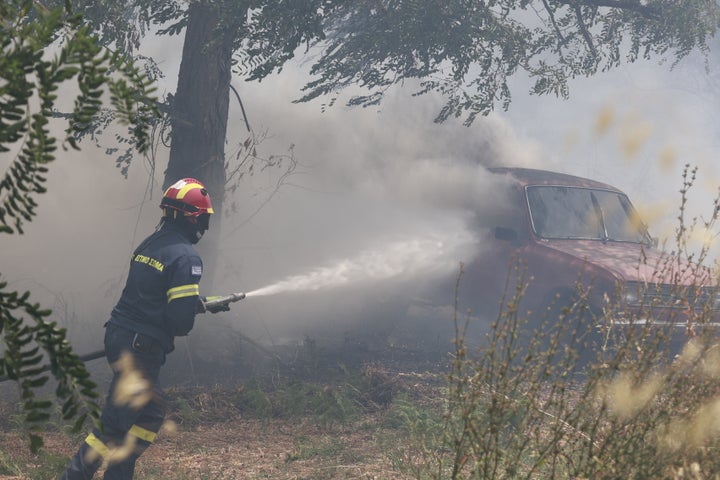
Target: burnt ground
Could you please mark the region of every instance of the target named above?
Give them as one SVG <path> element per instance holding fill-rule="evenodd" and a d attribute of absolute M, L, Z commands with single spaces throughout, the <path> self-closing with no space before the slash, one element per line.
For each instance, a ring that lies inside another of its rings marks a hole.
<path fill-rule="evenodd" d="M 138 462 L 135 478 L 139 480 L 176 479 L 412 479 L 411 466 L 416 460 L 405 446 L 409 437 L 393 407 L 400 400 L 424 408 L 440 408 L 448 354 L 403 348 L 374 349 L 365 345 L 345 344 L 331 350 L 308 342 L 299 347 L 277 349 L 255 346 L 236 364 L 217 364 L 186 356 L 167 366 L 168 370 L 193 374 L 179 377 L 166 388 L 171 405 L 167 425 L 155 443 Z M 66 433 L 62 427 L 52 425 L 44 435 L 45 447 L 37 456 L 29 452 L 25 435 L 17 427 L 15 406 L 6 400 L 2 405 L 2 434 L 0 438 L 0 480 L 53 479 L 86 435 Z"/>

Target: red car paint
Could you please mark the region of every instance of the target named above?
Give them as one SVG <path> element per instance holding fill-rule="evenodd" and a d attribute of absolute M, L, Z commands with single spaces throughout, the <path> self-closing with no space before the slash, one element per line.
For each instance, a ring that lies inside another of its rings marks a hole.
<path fill-rule="evenodd" d="M 685 338 L 695 332 L 695 323 L 712 324 L 718 321 L 718 299 L 714 279 L 709 269 L 663 253 L 649 235 L 626 195 L 615 187 L 585 178 L 539 170 L 519 168 L 496 168 L 490 170 L 509 185 L 510 212 L 496 219 L 481 243 L 483 252 L 465 266 L 458 292 L 458 303 L 461 312 L 468 311 L 478 322 L 486 324 L 496 318 L 500 308 L 505 308 L 519 285 L 524 285 L 520 314 L 540 319 L 554 303 L 571 301 L 587 293 L 587 303 L 598 327 L 610 324 L 637 325 L 649 322 L 675 326 L 675 333 Z M 559 205 L 562 212 L 552 211 Z"/>

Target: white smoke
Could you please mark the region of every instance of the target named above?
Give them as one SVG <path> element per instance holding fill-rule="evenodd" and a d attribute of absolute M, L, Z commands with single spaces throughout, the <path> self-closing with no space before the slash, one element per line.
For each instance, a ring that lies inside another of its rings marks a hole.
<path fill-rule="evenodd" d="M 457 263 L 470 260 L 481 247 L 478 220 L 504 202 L 499 186 L 485 167 L 501 165 L 543 168 L 599 179 L 625 190 L 642 210 L 649 212 L 669 199 L 668 208 L 651 220 L 651 226 L 672 218 L 683 163 L 698 164 L 703 179 L 718 178 L 713 155 L 718 149 L 717 89 L 696 88 L 684 81 L 703 71 L 689 61 L 670 73 L 666 66 L 640 64 L 571 83 L 571 100 L 526 96 L 527 81 L 515 80 L 510 112 L 497 112 L 467 128 L 454 120 L 441 125 L 431 123 L 442 102 L 430 96 L 412 98 L 405 89 L 392 90 L 379 108 L 350 109 L 337 105 L 322 112 L 320 103 L 293 104 L 302 83 L 301 68 L 286 67 L 283 74 L 257 84 L 235 82 L 254 131 L 268 130 L 270 137 L 259 147 L 268 154 L 286 153 L 291 145 L 301 168 L 273 196 L 279 173 L 271 169 L 246 178 L 234 198 L 239 210 L 223 219 L 220 258 L 213 294 L 255 290 L 281 282 L 281 289 L 304 289 L 305 295 L 276 295 L 240 302 L 226 318 L 233 328 L 282 336 L 290 325 L 294 334 L 302 335 L 306 318 L 322 326 L 335 321 L 349 310 L 365 308 L 393 290 L 411 292 L 415 283 L 452 283 Z M 49 193 L 39 197 L 38 217 L 26 227 L 26 236 L 2 237 L 2 277 L 19 289 L 33 290 L 33 298 L 56 310 L 55 319 L 69 328 L 72 337 L 92 350 L 101 344 L 102 326 L 119 295 L 131 251 L 153 228 L 158 218 L 158 189 L 168 152 L 161 150 L 155 166 L 136 158 L 125 181 L 107 156 L 87 143 L 81 153 L 64 153 L 50 166 Z M 147 51 L 166 68 L 167 92 L 174 91 L 179 47 L 165 38 Z M 232 103 L 227 150 L 247 137 L 239 106 Z M 699 203 L 707 204 L 711 190 L 702 182 Z M 610 112 L 608 129 L 598 130 L 598 120 Z M 672 146 L 677 154 L 672 158 L 662 156 Z M 0 156 L 0 166 L 9 160 Z"/>

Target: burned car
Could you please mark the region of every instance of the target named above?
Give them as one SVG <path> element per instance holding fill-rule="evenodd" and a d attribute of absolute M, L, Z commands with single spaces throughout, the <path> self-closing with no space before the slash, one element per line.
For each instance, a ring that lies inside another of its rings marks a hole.
<path fill-rule="evenodd" d="M 667 349 L 664 354 L 671 359 L 688 339 L 716 326 L 720 305 L 715 280 L 710 269 L 660 250 L 625 193 L 610 185 L 570 175 L 524 168 L 493 168 L 492 173 L 507 184 L 508 207 L 486 231 L 480 254 L 465 266 L 457 287 L 457 313 L 470 315 L 477 335 L 486 334 L 489 328 L 509 312 L 527 321 L 524 330 L 559 328 L 577 322 L 572 328 L 578 345 L 588 349 L 607 348 L 612 339 L 615 343 L 632 334 L 640 349 L 648 334 L 660 333 L 660 342 L 651 344 L 654 349 Z M 577 325 L 583 327 L 578 334 Z"/>

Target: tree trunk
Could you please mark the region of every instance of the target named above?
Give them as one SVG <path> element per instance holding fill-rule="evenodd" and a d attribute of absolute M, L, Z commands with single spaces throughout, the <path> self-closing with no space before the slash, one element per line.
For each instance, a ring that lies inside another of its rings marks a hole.
<path fill-rule="evenodd" d="M 203 258 L 204 270 L 201 288 L 201 295 L 225 294 L 231 286 L 223 286 L 219 293 L 215 293 L 215 278 L 218 262 L 218 247 L 220 237 L 224 190 L 226 181 L 224 147 L 227 128 L 231 73 L 232 47 L 233 37 L 237 32 L 223 26 L 220 10 L 216 3 L 193 2 L 190 6 L 176 93 L 171 106 L 172 137 L 169 161 L 164 180 L 164 189 L 182 177 L 191 177 L 199 180 L 208 188 L 215 213 L 211 218 L 209 230 L 197 247 Z M 193 337 L 201 340 L 194 342 L 193 346 L 186 340 L 187 355 L 176 355 L 171 358 L 172 370 L 195 374 L 195 367 L 207 363 L 196 350 L 197 345 L 214 345 L 221 334 L 213 330 L 210 322 L 196 322 Z"/>
<path fill-rule="evenodd" d="M 179 74 L 177 91 L 172 103 L 172 141 L 168 166 L 165 174 L 164 189 L 182 177 L 196 178 L 205 184 L 209 191 L 216 214 L 212 220 L 214 230 L 219 230 L 224 188 L 226 179 L 224 149 L 227 128 L 232 49 L 232 32 L 225 32 L 220 29 L 220 13 L 215 7 L 194 2 L 189 8 L 189 17 Z"/>
<path fill-rule="evenodd" d="M 220 235 L 224 191 L 226 179 L 224 148 L 227 128 L 231 72 L 232 46 L 233 37 L 237 32 L 222 27 L 221 11 L 216 5 L 197 2 L 190 6 L 176 93 L 172 102 L 172 139 L 168 166 L 165 174 L 163 190 L 180 178 L 191 177 L 201 181 L 209 191 L 215 213 L 211 218 L 209 230 L 198 246 L 203 258 L 207 274 L 203 276 L 205 294 L 213 288 L 213 278 L 217 263 L 217 253 Z"/>

